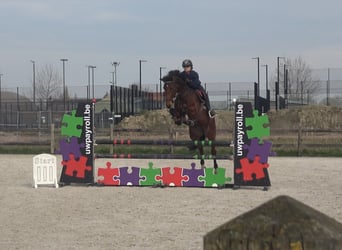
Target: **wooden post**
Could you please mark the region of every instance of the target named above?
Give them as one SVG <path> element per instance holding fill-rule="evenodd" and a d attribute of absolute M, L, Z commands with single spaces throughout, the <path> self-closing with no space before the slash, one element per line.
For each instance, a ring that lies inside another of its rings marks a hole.
<path fill-rule="evenodd" d="M 297 146 L 297 156 L 301 156 L 302 146 L 302 122 L 300 114 L 300 112 L 298 112 L 298 121 L 299 119 L 298 126 L 298 131 Z"/>
<path fill-rule="evenodd" d="M 301 124 L 299 124 L 298 131 L 297 146 L 297 156 L 301 156 L 301 152 L 302 148 L 301 150 L 302 146 L 301 144 L 302 138 L 302 131 Z"/>

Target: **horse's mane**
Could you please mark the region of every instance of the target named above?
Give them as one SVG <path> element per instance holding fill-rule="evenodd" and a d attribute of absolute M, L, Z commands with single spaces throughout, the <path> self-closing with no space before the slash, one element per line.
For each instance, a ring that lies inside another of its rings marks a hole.
<path fill-rule="evenodd" d="M 179 70 L 172 70 L 168 72 L 167 75 L 166 75 L 161 79 L 163 82 L 167 82 L 175 80 L 174 79 L 174 77 L 176 77 L 180 78 L 180 74 L 181 74 Z"/>

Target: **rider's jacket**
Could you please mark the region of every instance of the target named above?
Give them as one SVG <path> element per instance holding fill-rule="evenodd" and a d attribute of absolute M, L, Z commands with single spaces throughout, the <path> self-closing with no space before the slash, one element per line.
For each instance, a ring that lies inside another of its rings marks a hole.
<path fill-rule="evenodd" d="M 195 89 L 202 89 L 201 83 L 199 79 L 199 75 L 196 71 L 192 70 L 190 72 L 186 72 L 184 71 L 180 73 L 180 77 L 188 84 L 190 88 Z"/>

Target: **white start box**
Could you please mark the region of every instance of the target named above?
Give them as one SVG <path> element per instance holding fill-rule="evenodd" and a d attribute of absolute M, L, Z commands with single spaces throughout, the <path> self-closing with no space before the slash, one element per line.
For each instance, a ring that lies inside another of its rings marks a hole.
<path fill-rule="evenodd" d="M 33 157 L 33 184 L 34 188 L 37 188 L 39 184 L 40 185 L 53 185 L 57 188 L 58 188 L 57 175 L 57 171 L 56 156 L 48 154 L 40 154 Z"/>

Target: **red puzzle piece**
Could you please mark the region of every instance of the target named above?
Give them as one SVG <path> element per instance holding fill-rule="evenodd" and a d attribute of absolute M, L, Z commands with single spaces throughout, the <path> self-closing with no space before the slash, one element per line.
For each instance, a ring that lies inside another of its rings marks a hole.
<path fill-rule="evenodd" d="M 161 180 L 162 182 L 162 184 L 170 186 L 182 186 L 182 181 L 188 181 L 189 179 L 189 177 L 188 176 L 184 176 L 182 175 L 183 169 L 179 167 L 174 167 L 172 171 L 170 167 L 164 167 L 166 168 L 162 168 L 162 176 L 157 176 L 155 177 L 157 181 Z"/>
<path fill-rule="evenodd" d="M 85 171 L 90 171 L 92 170 L 92 166 L 86 166 L 88 158 L 84 156 L 82 156 L 78 159 L 80 160 L 75 160 L 74 156 L 73 154 L 69 154 L 69 160 L 67 161 L 62 160 L 62 165 L 65 166 L 66 170 L 65 171 L 65 175 L 72 176 L 74 176 L 74 173 L 76 173 L 75 177 L 80 178 L 84 178 L 85 176 Z"/>
<path fill-rule="evenodd" d="M 243 180 L 246 181 L 253 181 L 253 174 L 255 177 L 255 179 L 261 179 L 265 177 L 264 170 L 264 168 L 268 168 L 269 166 L 269 164 L 265 163 L 260 163 L 260 156 L 255 156 L 253 163 L 250 163 L 248 159 L 249 158 L 246 158 L 240 159 L 241 168 L 236 169 L 235 172 L 238 174 L 242 173 L 243 175 Z"/>
<path fill-rule="evenodd" d="M 102 180 L 98 179 L 98 183 L 101 183 L 105 185 L 113 185 L 117 186 L 120 185 L 120 180 L 118 179 L 114 179 L 114 177 L 120 177 L 119 168 L 111 168 L 111 164 L 110 162 L 106 162 L 106 168 L 98 168 L 98 176 L 103 176 L 103 178 Z"/>

